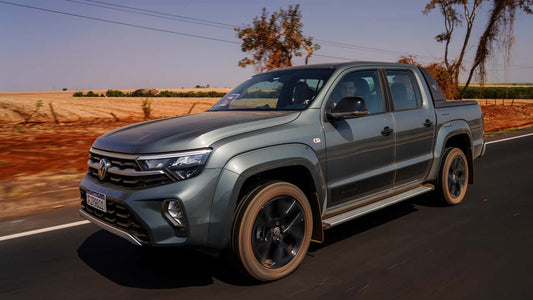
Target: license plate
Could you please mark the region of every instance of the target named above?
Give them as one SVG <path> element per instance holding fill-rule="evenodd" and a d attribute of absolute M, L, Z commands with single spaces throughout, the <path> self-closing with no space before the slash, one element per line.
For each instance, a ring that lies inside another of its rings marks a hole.
<path fill-rule="evenodd" d="M 86 193 L 86 201 L 88 205 L 101 211 L 106 212 L 107 212 L 106 205 L 106 195 L 89 190 L 87 190 Z"/>

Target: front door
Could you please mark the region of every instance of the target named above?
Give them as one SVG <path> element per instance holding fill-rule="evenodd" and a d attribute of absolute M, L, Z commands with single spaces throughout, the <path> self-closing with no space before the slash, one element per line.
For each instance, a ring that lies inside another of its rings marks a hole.
<path fill-rule="evenodd" d="M 328 208 L 356 200 L 370 194 L 392 188 L 394 177 L 394 122 L 392 114 L 387 111 L 377 70 L 366 70 L 349 73 L 338 80 L 336 86 L 329 96 L 328 106 L 333 107 L 341 98 L 357 96 L 364 99 L 368 109 L 368 115 L 359 117 L 339 120 L 328 120 L 324 125 L 326 142 L 327 168 L 326 172 L 328 187 Z"/>

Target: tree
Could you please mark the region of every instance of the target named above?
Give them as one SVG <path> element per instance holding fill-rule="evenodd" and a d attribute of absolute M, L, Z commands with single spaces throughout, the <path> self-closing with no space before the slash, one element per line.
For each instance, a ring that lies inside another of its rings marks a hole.
<path fill-rule="evenodd" d="M 480 5 L 482 0 L 474 0 L 470 7 L 467 0 L 433 0 L 427 4 L 423 12 L 423 13 L 427 14 L 432 10 L 438 7 L 444 18 L 444 23 L 445 31 L 437 35 L 435 38 L 438 42 L 445 44 L 444 64 L 451 82 L 448 82 L 449 86 L 449 91 L 451 94 L 451 98 L 458 98 L 459 75 L 463 66 L 463 61 L 469 41 L 473 25 Z M 456 59 L 450 60 L 449 55 L 449 49 L 455 27 L 462 24 L 463 18 L 466 23 L 466 29 L 460 53 Z"/>
<path fill-rule="evenodd" d="M 292 61 L 293 57 L 301 57 L 305 50 L 305 64 L 307 64 L 309 57 L 321 47 L 317 44 L 313 43 L 313 38 L 303 36 L 302 29 L 301 14 L 299 10 L 299 3 L 294 6 L 289 5 L 287 10 L 280 8 L 279 12 L 268 13 L 264 7 L 261 16 L 254 18 L 252 24 L 242 28 L 235 28 L 238 38 L 242 40 L 241 50 L 251 54 L 251 57 L 246 57 L 240 60 L 238 65 L 243 68 L 249 65 L 255 65 L 258 72 L 266 71 L 284 67 L 292 66 Z"/>
<path fill-rule="evenodd" d="M 533 0 L 475 0 L 471 3 L 467 0 L 432 0 L 426 6 L 423 13 L 427 14 L 432 10 L 438 7 L 444 18 L 444 25 L 445 31 L 434 38 L 438 41 L 445 44 L 444 64 L 455 87 L 454 98 L 461 99 L 474 73 L 478 72 L 481 81 L 485 81 L 485 62 L 492 52 L 494 46 L 493 42 L 499 37 L 501 38 L 502 46 L 506 51 L 507 62 L 509 62 L 511 48 L 514 40 L 513 33 L 514 16 L 517 8 L 521 9 L 527 13 L 531 13 L 531 7 Z M 491 10 L 489 20 L 477 46 L 476 57 L 473 64 L 470 69 L 467 83 L 460 93 L 458 90 L 460 73 L 463 68 L 463 62 L 469 42 L 474 22 L 480 6 L 483 2 L 492 2 L 493 6 Z M 449 57 L 449 49 L 455 27 L 462 25 L 464 20 L 466 23 L 466 29 L 462 44 L 461 50 L 457 58 L 452 60 Z"/>
<path fill-rule="evenodd" d="M 486 62 L 493 52 L 496 40 L 500 37 L 500 47 L 505 50 L 506 66 L 508 66 L 510 61 L 511 48 L 514 43 L 514 38 L 513 29 L 516 11 L 517 7 L 529 14 L 533 12 L 531 8 L 533 4 L 533 0 L 494 0 L 490 14 L 489 21 L 479 41 L 474 62 L 470 70 L 467 81 L 459 97 L 462 98 L 475 72 L 477 72 L 481 82 L 485 82 L 486 78 Z"/>

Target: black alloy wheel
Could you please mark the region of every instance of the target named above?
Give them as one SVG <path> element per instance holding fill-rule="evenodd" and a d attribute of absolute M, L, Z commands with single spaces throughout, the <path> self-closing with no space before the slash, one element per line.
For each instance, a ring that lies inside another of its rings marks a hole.
<path fill-rule="evenodd" d="M 259 212 L 255 221 L 252 232 L 252 246 L 254 254 L 257 260 L 267 268 L 278 268 L 284 266 L 293 259 L 300 249 L 304 239 L 305 227 L 302 210 L 302 208 L 295 199 L 289 196 L 280 196 L 272 199 L 263 206 Z"/>

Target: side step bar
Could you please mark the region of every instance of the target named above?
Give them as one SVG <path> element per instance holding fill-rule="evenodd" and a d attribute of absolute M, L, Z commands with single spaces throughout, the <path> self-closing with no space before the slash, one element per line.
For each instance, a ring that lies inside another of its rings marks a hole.
<path fill-rule="evenodd" d="M 391 197 L 348 211 L 338 215 L 333 216 L 323 220 L 324 229 L 328 229 L 330 228 L 364 215 L 394 204 L 408 199 L 430 191 L 434 190 L 434 186 L 430 184 L 427 184 L 413 189 Z"/>

